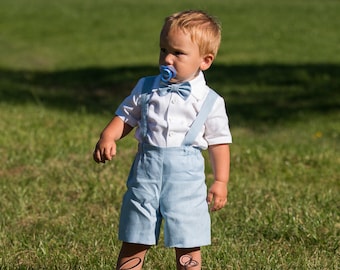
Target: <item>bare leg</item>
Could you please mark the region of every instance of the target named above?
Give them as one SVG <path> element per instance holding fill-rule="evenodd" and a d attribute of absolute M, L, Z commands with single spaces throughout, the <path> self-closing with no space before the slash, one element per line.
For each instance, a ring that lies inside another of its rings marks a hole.
<path fill-rule="evenodd" d="M 120 252 L 117 264 L 116 270 L 138 270 L 142 269 L 143 264 L 146 253 L 150 246 L 147 245 L 135 244 L 123 242 Z"/>
<path fill-rule="evenodd" d="M 201 270 L 201 254 L 200 247 L 195 247 L 197 248 L 176 248 L 176 252 L 177 270 Z"/>

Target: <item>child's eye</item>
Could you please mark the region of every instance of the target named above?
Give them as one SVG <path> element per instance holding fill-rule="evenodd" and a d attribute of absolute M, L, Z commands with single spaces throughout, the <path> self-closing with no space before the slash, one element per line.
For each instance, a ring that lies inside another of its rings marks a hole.
<path fill-rule="evenodd" d="M 160 52 L 163 54 L 171 54 L 177 56 L 183 55 L 185 54 L 181 51 L 169 51 L 165 48 L 160 48 Z"/>

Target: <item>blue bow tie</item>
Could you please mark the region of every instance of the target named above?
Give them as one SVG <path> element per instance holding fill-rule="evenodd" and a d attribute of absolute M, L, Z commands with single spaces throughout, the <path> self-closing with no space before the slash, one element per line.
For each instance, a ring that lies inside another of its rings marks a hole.
<path fill-rule="evenodd" d="M 160 86 L 158 90 L 158 94 L 161 96 L 163 96 L 169 93 L 170 92 L 175 92 L 185 100 L 187 99 L 190 94 L 191 90 L 191 87 L 189 82 L 185 82 L 180 84 L 169 84 L 162 81 L 160 82 Z"/>

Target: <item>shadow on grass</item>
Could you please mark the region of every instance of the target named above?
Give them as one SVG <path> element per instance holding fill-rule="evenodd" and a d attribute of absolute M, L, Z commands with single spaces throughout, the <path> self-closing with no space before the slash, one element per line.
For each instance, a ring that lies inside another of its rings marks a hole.
<path fill-rule="evenodd" d="M 235 125 L 247 125 L 256 126 L 262 123 L 280 123 L 284 121 L 294 120 L 299 114 L 322 113 L 332 113 L 340 109 L 340 65 L 333 64 L 285 65 L 276 64 L 254 65 L 220 65 L 216 64 L 205 74 L 211 87 L 217 90 L 227 100 L 229 113 L 231 117 L 231 123 Z M 158 73 L 157 66 L 136 66 L 134 67 L 100 68 L 90 68 L 52 72 L 36 71 L 17 71 L 0 69 L 0 102 L 11 104 L 35 103 L 43 106 L 70 111 L 84 111 L 91 113 L 113 112 L 122 99 L 127 96 L 140 77 Z"/>

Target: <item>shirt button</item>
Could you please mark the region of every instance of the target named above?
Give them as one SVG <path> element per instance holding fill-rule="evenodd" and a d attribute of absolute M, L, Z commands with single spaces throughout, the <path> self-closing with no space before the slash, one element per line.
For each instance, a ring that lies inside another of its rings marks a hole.
<path fill-rule="evenodd" d="M 175 134 L 173 132 L 169 132 L 169 137 L 171 137 Z"/>

